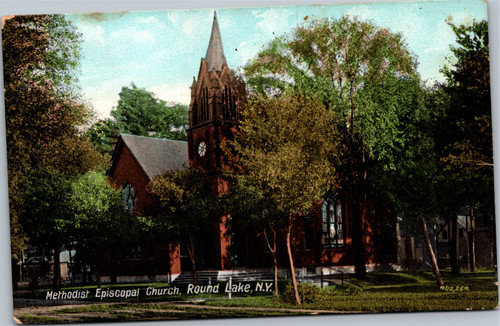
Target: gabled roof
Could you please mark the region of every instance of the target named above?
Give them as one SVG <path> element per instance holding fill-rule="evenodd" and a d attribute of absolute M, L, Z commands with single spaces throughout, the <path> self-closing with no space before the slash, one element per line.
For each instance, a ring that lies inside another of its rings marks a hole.
<path fill-rule="evenodd" d="M 130 151 L 151 181 L 157 175 L 167 170 L 182 170 L 188 168 L 188 149 L 186 141 L 180 141 L 132 135 L 125 134 L 121 134 L 113 156 L 113 170 L 117 154 L 117 152 L 121 146 L 125 145 Z"/>
<path fill-rule="evenodd" d="M 214 18 L 209 45 L 207 50 L 206 57 L 207 68 L 209 72 L 213 69 L 218 72 L 222 71 L 222 65 L 227 64 L 222 45 L 222 41 L 218 24 L 216 14 L 214 11 Z"/>

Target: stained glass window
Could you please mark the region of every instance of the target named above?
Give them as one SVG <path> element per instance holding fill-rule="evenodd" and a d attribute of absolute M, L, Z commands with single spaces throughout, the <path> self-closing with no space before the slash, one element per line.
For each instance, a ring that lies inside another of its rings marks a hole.
<path fill-rule="evenodd" d="M 345 244 L 344 217 L 343 207 L 341 202 L 336 196 L 330 195 L 324 199 L 322 210 L 323 224 L 323 248 L 332 248 L 343 247 Z"/>
<path fill-rule="evenodd" d="M 130 212 L 135 208 L 135 198 L 136 196 L 135 191 L 133 187 L 130 183 L 126 183 L 124 187 L 123 186 L 124 199 L 123 204 L 125 209 Z"/>

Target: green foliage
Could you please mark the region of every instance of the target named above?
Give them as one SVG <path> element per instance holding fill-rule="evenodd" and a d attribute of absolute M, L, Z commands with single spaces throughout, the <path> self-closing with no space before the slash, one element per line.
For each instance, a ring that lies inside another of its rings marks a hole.
<path fill-rule="evenodd" d="M 335 186 L 335 167 L 338 162 L 338 154 L 340 149 L 339 134 L 335 128 L 335 116 L 318 101 L 305 96 L 295 95 L 277 99 L 257 97 L 250 100 L 242 113 L 243 121 L 232 145 L 237 154 L 249 181 L 260 190 L 274 212 L 256 218 L 264 218 L 269 226 L 286 225 L 288 229 L 286 239 L 288 248 L 290 245 L 290 232 L 292 225 L 292 214 L 309 212 L 314 204 L 318 202 L 327 191 Z M 289 250 L 289 259 L 292 266 L 293 283 L 296 284 L 293 269 L 293 257 Z M 301 303 L 297 293 L 296 293 L 297 304 Z"/>
<path fill-rule="evenodd" d="M 248 84 L 258 93 L 275 96 L 291 92 L 308 94 L 324 104 L 336 117 L 335 125 L 339 132 L 337 138 L 342 142 L 337 151 L 336 171 L 337 175 L 336 186 L 348 192 L 351 203 L 350 219 L 356 270 L 357 275 L 365 274 L 363 241 L 361 237 L 363 214 L 367 213 L 366 205 L 369 191 L 373 190 L 377 176 L 396 168 L 398 156 L 410 140 L 405 136 L 407 116 L 418 103 L 418 93 L 411 93 L 420 83 L 415 71 L 416 61 L 408 50 L 401 35 L 392 33 L 388 30 L 351 18 L 343 17 L 310 22 L 307 26 L 297 28 L 292 34 L 276 39 L 245 67 Z"/>
<path fill-rule="evenodd" d="M 299 295 L 303 304 L 313 303 L 318 301 L 322 294 L 322 290 L 318 287 L 312 284 L 304 283 L 298 283 L 298 289 Z M 281 295 L 281 299 L 288 304 L 295 304 L 295 295 L 293 287 L 291 283 L 290 283 L 285 290 Z"/>
<path fill-rule="evenodd" d="M 221 197 L 220 201 L 225 210 L 231 214 L 230 224 L 232 229 L 237 229 L 243 227 L 254 227 L 263 228 L 269 225 L 277 226 L 284 220 L 283 213 L 276 210 L 273 204 L 266 195 L 263 190 L 245 176 L 236 176 L 231 181 L 229 191 Z"/>
<path fill-rule="evenodd" d="M 493 156 L 491 115 L 489 54 L 488 31 L 488 25 L 486 21 L 459 26 L 450 25 L 456 36 L 457 46 L 451 48 L 455 56 L 456 61 L 451 68 L 444 67 L 443 72 L 447 78 L 448 83 L 443 89 L 449 98 L 449 102 L 444 104 L 445 112 L 443 119 L 448 119 L 448 123 L 442 122 L 444 127 L 438 136 L 444 136 L 446 143 L 440 142 L 438 137 L 437 147 L 440 152 L 441 164 L 447 176 L 463 186 L 463 195 L 467 204 L 493 211 Z"/>
<path fill-rule="evenodd" d="M 469 26 L 451 27 L 456 34 L 459 46 L 451 48 L 457 57 L 452 69 L 445 67 L 443 71 L 448 81 L 448 85 L 439 85 L 419 95 L 423 100 L 423 105 L 414 105 L 406 123 L 405 135 L 408 140 L 398 156 L 398 170 L 381 173 L 379 179 L 385 186 L 381 187 L 392 200 L 399 212 L 409 217 L 417 217 L 434 218 L 446 211 L 452 212 L 467 205 L 493 210 L 493 193 L 491 117 L 489 91 L 489 69 L 477 70 L 478 66 L 488 66 L 488 57 L 487 26 L 486 21 Z M 477 65 L 471 62 L 476 61 Z"/>
<path fill-rule="evenodd" d="M 40 15 L 38 16 L 16 16 L 6 20 L 2 33 L 7 139 L 7 147 L 9 182 L 9 194 L 12 252 L 14 256 L 26 246 L 26 236 L 20 225 L 19 220 L 25 206 L 23 200 L 26 194 L 28 176 L 32 176 L 35 170 L 48 171 L 64 174 L 77 174 L 104 167 L 104 161 L 86 139 L 78 136 L 75 132 L 75 126 L 82 123 L 87 114 L 86 108 L 79 103 L 75 82 L 75 69 L 78 65 L 80 36 L 72 25 L 61 15 Z"/>
<path fill-rule="evenodd" d="M 209 185 L 206 180 L 205 174 L 200 169 L 191 168 L 180 171 L 168 171 L 153 178 L 149 186 L 153 194 L 158 196 L 162 210 L 160 214 L 156 219 L 155 223 L 162 232 L 167 232 L 179 236 L 194 236 L 200 231 L 208 228 L 217 206 L 216 200 L 211 194 Z"/>
<path fill-rule="evenodd" d="M 103 154 L 111 155 L 116 144 L 119 136 L 119 132 L 117 127 L 115 121 L 109 119 L 98 121 L 91 126 L 86 132 L 84 136 Z"/>
<path fill-rule="evenodd" d="M 75 231 L 74 236 L 76 236 L 75 240 L 81 242 L 90 242 L 95 245 L 98 242 L 102 242 L 109 243 L 113 241 L 118 241 L 123 244 L 129 241 L 135 231 L 132 226 L 137 223 L 134 217 L 123 210 L 123 195 L 121 191 L 113 188 L 109 183 L 106 176 L 102 173 L 88 173 L 75 177 L 71 183 L 70 201 L 68 213 L 72 215 Z"/>
<path fill-rule="evenodd" d="M 271 201 L 276 209 L 287 215 L 294 212 L 307 212 L 313 203 L 321 200 L 323 194 L 334 184 L 335 175 L 334 163 L 338 162 L 337 154 L 340 148 L 338 133 L 334 127 L 335 116 L 319 102 L 309 98 L 300 96 L 291 96 L 278 99 L 270 99 L 259 97 L 250 100 L 244 111 L 240 131 L 235 138 L 234 146 L 246 171 L 246 177 L 264 192 L 265 196 Z"/>
<path fill-rule="evenodd" d="M 51 245 L 53 241 L 67 237 L 72 233 L 73 221 L 72 217 L 69 211 L 69 207 L 71 192 L 71 178 L 59 175 L 50 171 L 38 171 L 30 175 L 26 193 L 25 206 L 25 210 L 21 216 L 20 221 L 25 231 L 31 239 L 31 244 L 36 244 Z"/>
<path fill-rule="evenodd" d="M 166 102 L 158 99 L 151 93 L 142 88 L 138 88 L 133 82 L 130 87 L 123 87 L 119 95 L 120 97 L 117 108 L 111 112 L 112 116 L 116 119 L 116 127 L 119 133 L 125 133 L 144 136 L 149 136 L 179 140 L 186 140 L 185 130 L 187 125 L 187 108 L 180 104 L 168 106 Z"/>
<path fill-rule="evenodd" d="M 449 85 L 460 86 L 466 88 L 472 88 L 481 91 L 485 91 L 484 86 L 489 85 L 490 81 L 489 64 L 489 52 L 488 25 L 487 21 L 478 22 L 474 21 L 472 24 L 456 26 L 450 23 L 448 24 L 456 36 L 456 41 L 459 46 L 449 46 L 454 56 L 455 61 L 450 69 L 446 64 L 442 71 L 446 77 Z"/>
<path fill-rule="evenodd" d="M 398 117 L 406 111 L 404 100 L 408 94 L 404 84 L 419 81 L 414 72 L 415 62 L 405 45 L 401 35 L 392 33 L 384 28 L 377 28 L 370 24 L 353 19 L 343 17 L 339 19 L 314 21 L 306 27 L 300 27 L 289 36 L 277 38 L 250 63 L 245 68 L 248 84 L 258 92 L 270 95 L 279 94 L 291 89 L 312 95 L 337 114 L 340 130 L 347 133 L 360 135 L 361 147 L 374 159 L 384 159 L 387 167 L 393 168 L 393 149 L 398 147 L 403 140 L 401 135 L 405 127 Z M 354 149 L 357 144 L 348 144 L 351 148 L 352 155 L 356 155 Z"/>
<path fill-rule="evenodd" d="M 108 243 L 114 241 L 126 242 L 131 233 L 130 228 L 133 223 L 133 217 L 123 212 L 121 191 L 114 189 L 107 181 L 106 176 L 101 173 L 91 173 L 75 176 L 64 176 L 48 171 L 35 173 L 31 175 L 25 202 L 26 207 L 21 220 L 24 229 L 30 237 L 33 244 L 50 244 L 56 237 L 61 245 L 76 241 L 87 246 L 94 247 L 102 241 Z"/>

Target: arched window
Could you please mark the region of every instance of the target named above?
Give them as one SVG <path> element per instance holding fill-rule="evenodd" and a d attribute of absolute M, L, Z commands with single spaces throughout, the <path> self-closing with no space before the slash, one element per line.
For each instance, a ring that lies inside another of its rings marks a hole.
<path fill-rule="evenodd" d="M 341 201 L 334 195 L 329 195 L 324 199 L 323 204 L 322 210 L 323 224 L 323 248 L 334 248 L 343 247 L 345 244 L 344 217 L 343 207 Z"/>
<path fill-rule="evenodd" d="M 135 201 L 136 195 L 135 191 L 133 187 L 130 183 L 127 182 L 124 186 L 122 190 L 124 194 L 123 206 L 127 211 L 132 212 L 135 207 Z"/>

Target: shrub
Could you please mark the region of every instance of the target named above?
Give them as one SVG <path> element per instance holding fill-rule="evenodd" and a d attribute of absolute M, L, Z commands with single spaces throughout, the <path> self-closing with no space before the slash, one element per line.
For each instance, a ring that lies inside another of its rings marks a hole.
<path fill-rule="evenodd" d="M 311 284 L 305 283 L 298 283 L 298 290 L 299 294 L 302 303 L 313 303 L 319 301 L 323 294 L 321 289 Z M 285 303 L 291 304 L 295 304 L 295 296 L 293 286 L 290 282 L 286 288 L 284 292 L 282 293 L 281 298 Z"/>

